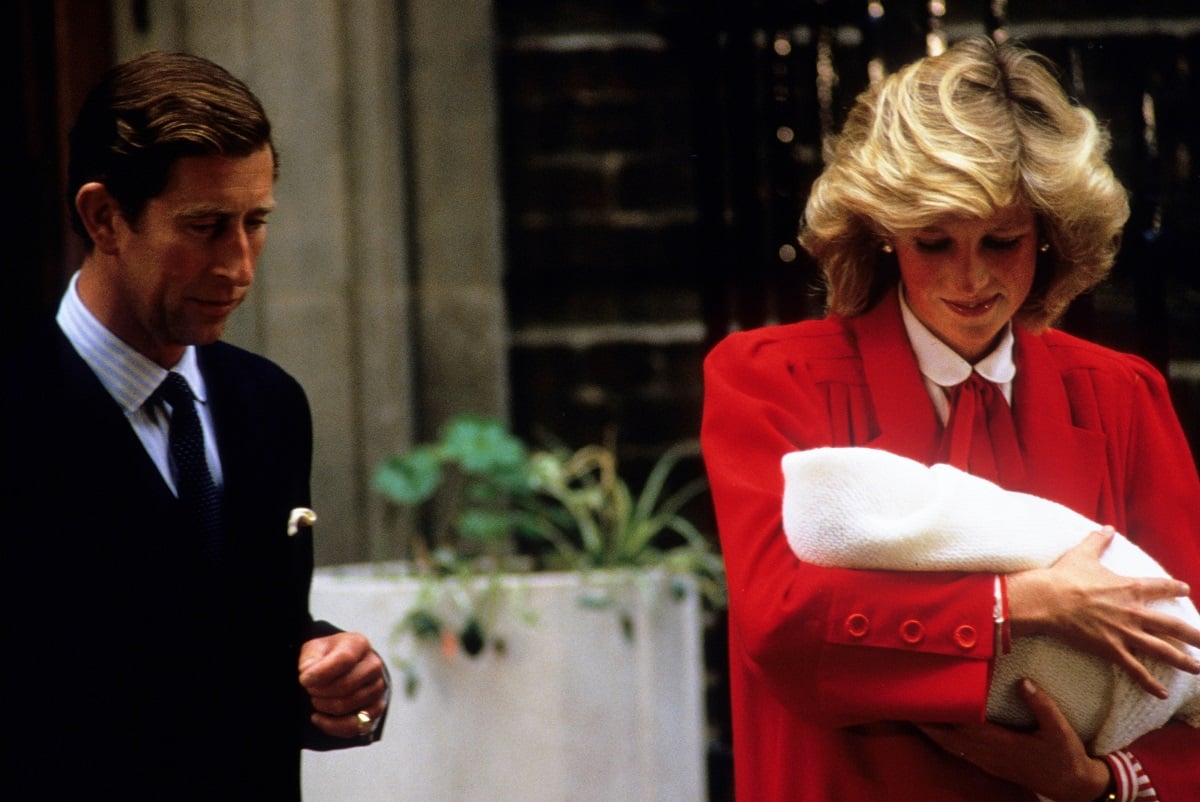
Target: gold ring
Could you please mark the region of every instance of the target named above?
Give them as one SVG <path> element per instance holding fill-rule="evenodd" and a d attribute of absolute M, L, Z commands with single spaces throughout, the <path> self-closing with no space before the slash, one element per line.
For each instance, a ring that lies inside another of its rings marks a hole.
<path fill-rule="evenodd" d="M 370 714 L 365 710 L 361 710 L 356 713 L 356 717 L 358 722 L 358 731 L 360 735 L 369 735 L 373 730 L 373 720 Z"/>

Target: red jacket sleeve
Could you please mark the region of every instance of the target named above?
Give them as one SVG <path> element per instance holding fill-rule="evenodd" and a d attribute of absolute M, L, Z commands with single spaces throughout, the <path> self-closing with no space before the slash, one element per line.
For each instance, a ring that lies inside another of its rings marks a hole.
<path fill-rule="evenodd" d="M 821 446 L 863 444 L 871 434 L 860 430 L 870 404 L 868 389 L 852 381 L 817 382 L 805 365 L 803 340 L 812 333 L 818 346 L 825 327 L 802 324 L 733 335 L 712 351 L 705 364 L 705 405 L 702 439 L 729 581 L 733 660 L 797 715 L 831 726 L 887 720 L 926 721 L 978 721 L 984 716 L 993 634 L 994 577 L 990 574 L 908 573 L 823 568 L 797 560 L 786 543 L 781 520 L 783 482 L 780 460 L 787 452 Z"/>
<path fill-rule="evenodd" d="M 1127 535 L 1154 557 L 1174 576 L 1190 584 L 1194 601 L 1200 588 L 1200 485 L 1195 462 L 1171 404 L 1167 384 L 1158 372 L 1140 360 L 1134 360 L 1135 378 L 1129 398 L 1131 423 L 1128 438 L 1118 445 L 1125 457 L 1121 480 L 1125 489 L 1117 498 Z M 1200 730 L 1174 721 L 1134 742 L 1128 750 L 1137 756 L 1162 800 L 1200 799 Z"/>

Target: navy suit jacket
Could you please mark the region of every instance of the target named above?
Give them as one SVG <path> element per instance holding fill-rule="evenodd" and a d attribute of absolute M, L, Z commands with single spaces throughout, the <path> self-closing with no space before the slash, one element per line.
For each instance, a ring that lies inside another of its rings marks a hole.
<path fill-rule="evenodd" d="M 310 505 L 311 416 L 304 392 L 295 380 L 268 360 L 222 342 L 198 349 L 199 364 L 206 380 L 224 476 L 224 559 L 219 569 L 205 566 L 196 533 L 119 408 L 52 321 L 4 359 L 0 451 L 4 531 L 4 677 L 8 730 L 3 796 L 8 799 L 299 799 L 299 749 L 356 745 L 323 737 L 308 723 L 308 700 L 296 681 L 300 643 L 337 629 L 311 618 L 308 607 L 313 547 L 308 529 L 291 538 L 285 531 L 291 509 Z"/>

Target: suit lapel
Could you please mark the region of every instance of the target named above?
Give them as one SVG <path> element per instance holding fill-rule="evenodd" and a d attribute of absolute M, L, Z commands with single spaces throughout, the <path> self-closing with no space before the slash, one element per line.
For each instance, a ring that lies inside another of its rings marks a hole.
<path fill-rule="evenodd" d="M 287 445 L 272 435 L 279 422 L 271 417 L 283 413 L 273 407 L 254 371 L 233 347 L 220 343 L 198 348 L 198 360 L 205 378 L 224 478 L 223 500 L 227 525 L 227 546 L 231 552 L 243 553 L 253 547 L 251 539 L 278 534 L 282 538 L 286 530 L 286 512 L 277 513 L 272 504 L 286 478 L 282 466 L 291 455 L 274 453 Z M 279 514 L 277 530 L 268 531 L 263 515 Z"/>
<path fill-rule="evenodd" d="M 898 454 L 929 464 L 935 457 L 941 426 L 923 381 L 901 317 L 897 293 L 894 288 L 870 312 L 847 321 L 847 325 L 854 334 L 881 434 L 865 445 Z"/>
<path fill-rule="evenodd" d="M 148 503 L 160 508 L 174 503 L 173 494 L 126 418 L 123 411 L 108 393 L 95 375 L 56 326 L 57 338 L 55 345 L 61 370 L 51 374 L 61 377 L 62 384 L 63 421 L 76 432 L 80 442 L 89 444 L 86 453 L 98 455 L 99 462 L 93 466 L 89 481 L 106 485 L 115 483 L 127 488 L 133 487 L 140 496 L 144 493 Z"/>
<path fill-rule="evenodd" d="M 286 528 L 289 509 L 310 503 L 307 495 L 308 451 L 295 400 L 287 397 L 283 374 L 257 357 L 220 342 L 198 349 L 198 358 L 208 391 L 225 482 L 224 503 L 226 526 L 227 581 L 224 590 L 235 609 L 239 628 L 248 634 L 261 627 L 296 626 L 296 631 L 284 637 L 290 642 L 299 637 L 300 629 L 308 623 L 307 595 L 312 563 L 311 534 L 289 537 Z"/>
<path fill-rule="evenodd" d="M 155 569 L 139 579 L 170 593 L 185 585 L 191 540 L 182 535 L 188 525 L 179 504 L 121 409 L 56 325 L 54 336 L 47 341 L 50 349 L 43 376 L 49 403 L 43 419 L 53 422 L 55 451 L 61 453 L 69 470 L 63 473 L 65 487 L 55 490 L 69 496 L 71 508 L 61 514 L 67 531 L 81 539 L 75 545 L 94 537 L 99 540 L 86 551 L 98 571 L 108 570 L 118 577 L 137 573 L 135 566 L 151 566 Z"/>
<path fill-rule="evenodd" d="M 254 431 L 257 421 L 252 415 L 258 407 L 249 396 L 235 364 L 223 355 L 221 346 L 204 346 L 197 351 L 199 364 L 205 379 L 224 480 L 223 498 L 229 522 L 239 520 L 245 494 L 252 485 L 254 455 L 249 445 L 255 441 Z"/>
<path fill-rule="evenodd" d="M 1106 438 L 1100 433 L 1073 426 L 1070 399 L 1063 378 L 1043 340 L 1017 326 L 1014 358 L 1017 364 L 1017 373 L 1014 382 L 1014 415 L 1026 467 L 1026 485 L 1018 489 L 1051 499 L 1091 516 L 1096 509 L 1105 472 Z"/>

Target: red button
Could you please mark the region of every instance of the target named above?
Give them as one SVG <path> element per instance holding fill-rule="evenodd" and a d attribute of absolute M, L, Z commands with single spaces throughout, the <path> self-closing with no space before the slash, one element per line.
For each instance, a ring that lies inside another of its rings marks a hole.
<path fill-rule="evenodd" d="M 847 617 L 845 624 L 845 629 L 848 634 L 856 638 L 862 638 L 869 632 L 870 624 L 868 617 L 860 613 L 854 613 Z"/>
<path fill-rule="evenodd" d="M 978 638 L 976 629 L 970 625 L 965 624 L 957 627 L 954 633 L 954 638 L 957 645 L 966 650 L 972 649 L 977 645 Z"/>
<path fill-rule="evenodd" d="M 924 627 L 920 621 L 913 619 L 909 619 L 901 625 L 900 632 L 902 639 L 908 643 L 914 645 L 920 643 L 924 637 Z"/>

